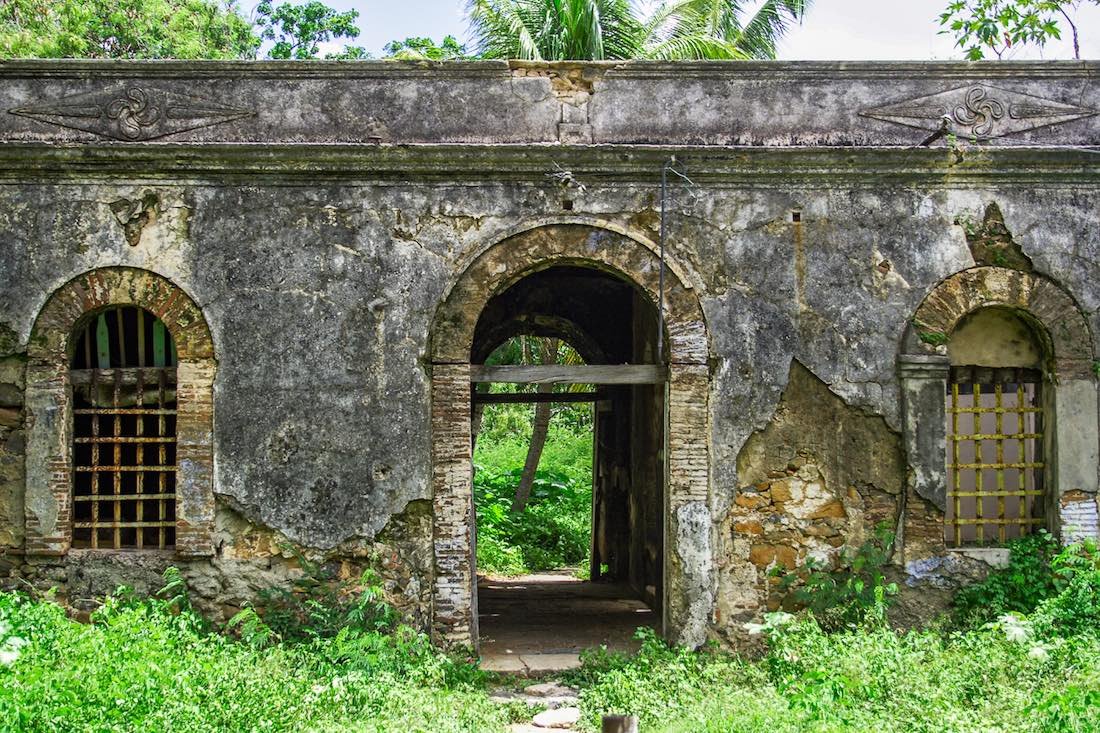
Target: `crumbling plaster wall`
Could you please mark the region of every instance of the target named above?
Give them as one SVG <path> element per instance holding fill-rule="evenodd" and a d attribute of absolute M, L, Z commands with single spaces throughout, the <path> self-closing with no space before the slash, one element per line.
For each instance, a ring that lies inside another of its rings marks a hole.
<path fill-rule="evenodd" d="M 532 212 L 561 217 L 557 187 L 535 184 L 490 187 L 270 188 L 135 186 L 54 186 L 8 191 L 0 225 L 7 241 L 4 309 L 22 339 L 46 294 L 77 272 L 119 263 L 153 269 L 179 284 L 203 308 L 218 346 L 215 447 L 218 499 L 258 524 L 274 528 L 299 545 L 329 550 L 356 538 L 371 538 L 410 501 L 427 498 L 428 440 L 425 355 L 430 317 L 461 262 Z M 895 360 L 901 332 L 924 294 L 941 278 L 973 264 L 957 216 L 980 214 L 988 201 L 998 201 L 1023 247 L 1043 270 L 1072 260 L 1077 265 L 1057 271 L 1066 288 L 1079 296 L 1096 324 L 1096 296 L 1086 279 L 1096 276 L 1096 239 L 1068 192 L 1019 195 L 1012 191 L 737 191 L 697 186 L 681 197 L 671 221 L 669 256 L 691 272 L 707 316 L 713 346 L 713 500 L 716 517 L 726 517 L 747 478 L 738 475 L 737 459 L 749 435 L 771 421 L 793 357 L 854 409 L 881 416 L 896 431 L 898 414 Z M 573 200 L 575 221 L 603 219 L 653 235 L 638 224 L 652 208 L 651 186 L 588 188 Z M 134 247 L 109 210 L 109 202 L 150 192 L 187 215 L 162 216 Z M 3 460 L 17 466 L 19 452 L 8 450 Z M 791 223 L 791 209 L 801 210 L 801 223 Z"/>
<path fill-rule="evenodd" d="M 961 221 L 979 220 L 992 202 L 1035 269 L 1064 286 L 1100 333 L 1100 240 L 1094 219 L 1100 192 L 1082 162 L 1068 168 L 999 149 L 1028 143 L 1085 144 L 1099 135 L 1095 121 L 1081 120 L 987 144 L 909 151 L 926 133 L 881 121 L 852 122 L 861 106 L 963 83 L 961 66 L 922 78 L 888 69 L 845 81 L 842 70 L 778 71 L 752 65 L 747 82 L 698 69 L 689 85 L 676 78 L 676 103 L 658 110 L 638 107 L 665 72 L 603 71 L 564 85 L 542 71 L 477 64 L 482 79 L 449 87 L 403 65 L 319 87 L 310 78 L 278 79 L 280 70 L 219 80 L 206 92 L 218 96 L 241 84 L 240 103 L 281 94 L 288 109 L 313 110 L 314 122 L 287 112 L 184 133 L 182 142 L 275 143 L 268 171 L 230 150 L 212 151 L 210 169 L 186 169 L 187 158 L 99 171 L 26 163 L 0 190 L 0 543 L 17 550 L 21 543 L 21 357 L 32 322 L 49 293 L 80 272 L 116 264 L 150 269 L 176 283 L 201 306 L 217 349 L 214 442 L 221 545 L 213 561 L 194 561 L 196 578 L 223 561 L 240 561 L 229 527 L 255 527 L 327 557 L 360 557 L 388 531 L 409 558 L 409 604 L 425 615 L 431 567 L 431 526 L 400 519 L 430 498 L 429 330 L 437 307 L 462 270 L 479 252 L 516 231 L 554 221 L 609 226 L 655 242 L 659 228 L 657 180 L 665 152 L 533 145 L 517 151 L 488 149 L 484 143 L 647 143 L 667 145 L 692 183 L 673 178 L 667 253 L 702 304 L 710 341 L 710 512 L 717 541 L 718 625 L 750 616 L 770 602 L 759 586 L 739 601 L 737 568 L 748 532 L 733 520 L 757 483 L 790 478 L 836 493 L 850 520 L 821 542 L 853 543 L 868 524 L 850 513 L 850 475 L 821 465 L 844 457 L 809 456 L 787 432 L 788 465 L 737 461 L 754 434 L 769 435 L 784 389 L 813 389 L 845 419 L 878 421 L 874 439 L 888 442 L 901 427 L 896 361 L 903 330 L 922 299 L 941 279 L 975 264 Z M 355 117 L 355 108 L 390 109 L 420 83 L 424 105 L 454 91 L 465 116 L 406 114 L 405 123 Z M 99 142 L 95 134 L 0 116 L 0 138 L 29 144 Z M 52 575 L 81 580 L 80 594 L 104 592 L 125 573 L 86 571 L 101 559 L 72 553 Z M 874 482 L 875 516 L 889 514 L 905 471 L 891 461 Z M 438 150 L 393 147 L 294 152 L 295 143 L 439 143 Z M 695 145 L 774 145 L 768 155 L 739 151 L 724 159 Z M 1079 104 L 1096 104 L 1095 94 L 1068 70 L 1062 97 L 1077 88 Z M 0 83 L 0 101 L 13 107 L 32 87 Z M 38 95 L 61 95 L 69 82 L 54 76 Z M 1028 79 L 1020 91 L 1053 95 L 1044 82 Z M 281 552 L 265 550 L 259 563 L 282 567 Z M 489 90 L 475 116 L 468 113 L 477 88 Z M 237 591 L 208 594 L 230 607 Z M 99 146 L 107 160 L 127 147 Z M 745 111 L 734 119 L 722 113 L 732 103 Z M 300 101 L 328 94 L 328 106 Z"/>

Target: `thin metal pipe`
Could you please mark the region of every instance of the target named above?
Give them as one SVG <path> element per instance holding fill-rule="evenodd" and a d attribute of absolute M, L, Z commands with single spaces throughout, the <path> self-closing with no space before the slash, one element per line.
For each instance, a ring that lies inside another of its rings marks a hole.
<path fill-rule="evenodd" d="M 665 326 L 664 311 L 665 246 L 666 238 L 666 220 L 668 205 L 668 171 L 675 163 L 676 159 L 674 155 L 662 166 L 661 175 L 659 247 L 658 315 L 658 327 L 656 353 L 656 362 L 664 365 L 664 330 Z"/>
<path fill-rule="evenodd" d="M 673 204 L 668 185 L 668 176 L 670 172 L 684 181 L 689 186 L 694 186 L 693 181 L 675 167 L 678 162 L 675 156 L 671 156 L 662 167 L 661 172 L 659 247 L 658 317 L 659 325 L 657 340 L 656 360 L 657 364 L 664 364 L 665 339 L 665 315 L 664 310 L 666 262 L 665 255 L 666 249 L 667 227 L 666 221 L 668 212 Z"/>

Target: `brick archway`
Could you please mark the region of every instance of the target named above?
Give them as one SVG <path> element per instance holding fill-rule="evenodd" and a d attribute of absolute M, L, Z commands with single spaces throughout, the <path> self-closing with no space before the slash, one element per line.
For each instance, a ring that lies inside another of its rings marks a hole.
<path fill-rule="evenodd" d="M 71 392 L 69 380 L 70 339 L 79 321 L 109 306 L 128 305 L 140 307 L 156 315 L 172 335 L 177 351 L 177 492 L 176 553 L 187 556 L 211 555 L 214 514 L 212 429 L 213 423 L 213 385 L 216 368 L 214 345 L 206 321 L 196 303 L 181 288 L 154 272 L 130 267 L 111 267 L 86 272 L 67 282 L 49 297 L 32 327 L 28 347 L 26 402 L 27 415 L 26 526 L 27 554 L 64 555 L 71 545 Z"/>
<path fill-rule="evenodd" d="M 606 270 L 632 283 L 658 303 L 660 262 L 653 242 L 592 224 L 553 223 L 519 231 L 489 245 L 470 260 L 437 310 L 431 333 L 434 542 L 433 634 L 447 644 L 474 646 L 477 640 L 476 582 L 470 537 L 474 519 L 471 491 L 470 357 L 476 323 L 488 300 L 527 275 L 544 268 L 571 264 Z M 670 639 L 695 646 L 704 641 L 713 606 L 712 524 L 709 507 L 709 341 L 704 316 L 696 293 L 679 268 L 665 261 L 664 318 L 668 342 L 667 422 L 664 627 Z"/>
<path fill-rule="evenodd" d="M 1074 299 L 1054 281 L 1042 275 L 1000 267 L 984 266 L 961 271 L 940 282 L 923 300 L 914 314 L 906 336 L 904 351 L 910 354 L 937 354 L 940 337 L 947 338 L 964 317 L 982 308 L 997 306 L 1012 308 L 1039 326 L 1039 335 L 1046 340 L 1052 363 L 1053 372 L 1060 378 L 1089 378 L 1092 373 L 1093 345 L 1089 324 Z"/>

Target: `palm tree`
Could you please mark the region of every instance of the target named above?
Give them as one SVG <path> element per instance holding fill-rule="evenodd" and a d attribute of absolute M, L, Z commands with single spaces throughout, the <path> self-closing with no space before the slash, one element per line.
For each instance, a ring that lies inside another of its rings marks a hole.
<path fill-rule="evenodd" d="M 646 35 L 643 44 L 646 58 L 666 60 L 687 59 L 775 59 L 777 41 L 788 32 L 793 23 L 800 22 L 813 0 L 767 0 L 745 21 L 745 6 L 753 4 L 742 0 L 665 0 L 652 14 L 646 24 Z"/>
<path fill-rule="evenodd" d="M 792 23 L 801 21 L 812 0 L 767 0 L 746 20 L 745 0 L 665 0 L 647 15 L 628 0 L 469 0 L 469 14 L 476 47 L 483 58 L 514 58 L 530 60 L 679 59 L 774 59 L 777 41 L 788 31 Z"/>
<path fill-rule="evenodd" d="M 583 59 L 594 60 L 636 58 L 640 52 L 641 25 L 635 18 L 628 0 L 470 0 L 468 9 L 475 45 L 482 57 L 539 60 Z"/>

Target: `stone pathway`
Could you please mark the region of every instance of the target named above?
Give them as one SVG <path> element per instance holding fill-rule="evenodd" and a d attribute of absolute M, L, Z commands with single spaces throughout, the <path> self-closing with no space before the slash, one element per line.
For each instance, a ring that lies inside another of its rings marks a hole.
<path fill-rule="evenodd" d="M 567 572 L 548 572 L 511 578 L 479 577 L 479 606 L 481 667 L 487 671 L 541 680 L 520 690 L 499 689 L 490 698 L 500 704 L 520 702 L 531 707 L 531 722 L 512 725 L 510 733 L 548 733 L 573 730 L 580 717 L 577 691 L 547 676 L 580 666 L 580 651 L 602 645 L 617 651 L 633 651 L 639 644 L 633 637 L 636 627 L 657 625 L 658 618 L 644 603 L 632 597 L 632 591 L 622 584 L 582 582 Z"/>
<path fill-rule="evenodd" d="M 558 672 L 577 668 L 581 666 L 580 658 L 578 653 L 529 653 L 517 654 L 509 652 L 488 652 L 481 655 L 481 668 L 487 671 L 526 677 L 534 677 L 545 673 Z"/>
<path fill-rule="evenodd" d="M 532 709 L 545 708 L 534 714 L 530 723 L 513 724 L 510 729 L 511 733 L 547 733 L 554 730 L 575 730 L 574 726 L 580 719 L 577 690 L 552 680 L 527 686 L 522 691 L 508 690 L 499 690 L 489 697 L 493 701 L 502 704 L 519 702 L 529 705 Z"/>

